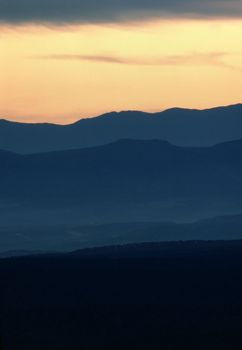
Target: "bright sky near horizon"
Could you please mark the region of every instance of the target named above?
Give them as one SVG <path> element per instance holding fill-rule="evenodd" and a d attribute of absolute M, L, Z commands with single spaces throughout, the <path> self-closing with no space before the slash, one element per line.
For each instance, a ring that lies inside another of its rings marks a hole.
<path fill-rule="evenodd" d="M 167 16 L 147 18 L 143 13 L 141 22 L 135 16 L 127 20 L 113 19 L 92 20 L 90 13 L 86 14 L 87 20 L 77 19 L 66 21 L 54 18 L 44 22 L 41 18 L 23 18 L 6 11 L 5 18 L 0 18 L 0 116 L 10 120 L 37 122 L 41 121 L 67 123 L 83 117 L 92 116 L 113 110 L 122 110 L 135 109 L 154 112 L 171 107 L 206 108 L 242 102 L 242 21 L 233 14 L 219 16 L 215 18 L 208 16 L 195 19 L 195 15 L 188 18 Z M 0 0 L 0 13 L 3 6 L 4 0 Z"/>

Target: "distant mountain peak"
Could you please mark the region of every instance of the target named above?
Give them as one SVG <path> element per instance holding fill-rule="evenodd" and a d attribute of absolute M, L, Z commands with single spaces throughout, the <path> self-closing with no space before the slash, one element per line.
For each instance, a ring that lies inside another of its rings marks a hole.
<path fill-rule="evenodd" d="M 196 109 L 192 109 L 180 107 L 175 107 L 167 109 L 160 113 L 175 112 L 195 112 L 200 110 Z"/>
<path fill-rule="evenodd" d="M 7 124 L 9 124 L 13 122 L 4 118 L 0 118 L 0 123 L 2 124 L 6 123 Z"/>

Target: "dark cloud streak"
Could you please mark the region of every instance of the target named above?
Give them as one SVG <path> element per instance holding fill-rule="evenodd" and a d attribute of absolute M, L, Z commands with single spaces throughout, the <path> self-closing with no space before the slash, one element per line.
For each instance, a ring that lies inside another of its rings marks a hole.
<path fill-rule="evenodd" d="M 4 23 L 11 23 L 15 24 L 22 23 L 38 23 L 42 24 L 46 23 L 63 24 L 86 23 L 115 22 L 136 21 L 154 18 L 170 18 L 174 17 L 187 18 L 218 18 L 222 17 L 231 18 L 242 18 L 242 0 L 0 0 L 0 21 Z"/>
<path fill-rule="evenodd" d="M 225 68 L 235 70 L 240 70 L 240 68 L 226 63 L 224 59 L 228 54 L 221 52 L 213 52 L 209 53 L 197 53 L 185 55 L 169 55 L 160 57 L 148 58 L 134 58 L 117 56 L 99 55 L 70 54 L 55 54 L 51 55 L 35 56 L 31 58 L 50 60 L 68 60 L 87 61 L 113 64 L 132 65 L 155 66 L 186 66 L 211 65 Z"/>
<path fill-rule="evenodd" d="M 135 61 L 131 59 L 112 56 L 98 55 L 92 55 L 64 54 L 56 54 L 52 55 L 47 55 L 34 57 L 34 58 L 56 60 L 79 60 L 86 61 L 101 62 L 106 63 L 125 64 L 137 64 L 137 61 Z"/>

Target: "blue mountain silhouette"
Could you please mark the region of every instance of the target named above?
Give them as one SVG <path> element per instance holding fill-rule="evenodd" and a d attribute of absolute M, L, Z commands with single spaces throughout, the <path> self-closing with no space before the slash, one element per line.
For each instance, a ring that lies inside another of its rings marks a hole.
<path fill-rule="evenodd" d="M 21 210 L 27 210 L 29 220 L 36 220 L 31 210 L 36 213 L 44 211 L 50 221 L 61 222 L 67 215 L 63 215 L 62 210 L 70 211 L 72 220 L 88 222 L 95 220 L 105 222 L 118 221 L 187 220 L 192 220 L 210 216 L 241 213 L 242 207 L 242 140 L 233 141 L 203 148 L 173 146 L 166 141 L 156 140 L 135 140 L 123 139 L 107 145 L 83 149 L 26 155 L 22 155 L 1 151 L 0 156 L 0 162 L 2 166 L 0 176 L 1 220 L 11 221 L 6 213 L 18 213 L 21 220 L 24 216 Z"/>
<path fill-rule="evenodd" d="M 210 146 L 218 143 L 230 141 L 242 138 L 242 104 L 235 105 L 204 110 L 193 110 L 178 108 L 171 109 L 158 113 L 151 114 L 137 111 L 115 112 L 108 113 L 95 118 L 83 119 L 73 124 L 68 125 L 40 124 L 28 124 L 11 122 L 4 120 L 0 120 L 0 149 L 4 149 L 16 152 L 25 153 L 30 153 L 81 148 L 106 144 L 110 143 L 123 138 L 140 139 L 163 139 L 180 146 Z"/>

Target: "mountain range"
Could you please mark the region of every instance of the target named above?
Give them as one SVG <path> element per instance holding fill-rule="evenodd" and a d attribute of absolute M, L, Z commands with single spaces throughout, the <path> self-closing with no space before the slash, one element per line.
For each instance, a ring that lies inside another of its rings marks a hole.
<path fill-rule="evenodd" d="M 70 125 L 42 124 L 31 124 L 12 122 L 2 119 L 0 121 L 0 149 L 23 153 L 33 153 L 82 148 L 107 144 L 124 138 L 149 140 L 152 139 L 159 139 L 166 140 L 178 146 L 203 147 L 234 140 L 242 138 L 242 104 L 239 104 L 230 106 L 201 110 L 174 108 L 158 113 L 148 113 L 136 111 L 112 112 L 93 118 L 82 119 Z"/>
<path fill-rule="evenodd" d="M 84 149 L 43 153 L 27 155 L 21 155 L 5 151 L 0 152 L 1 171 L 0 176 L 0 218 L 2 224 L 35 223 L 84 223 L 175 220 L 182 221 L 196 220 L 217 215 L 240 214 L 242 210 L 242 140 L 234 141 L 204 148 L 179 147 L 162 140 L 131 140 L 125 139 L 106 145 Z"/>

